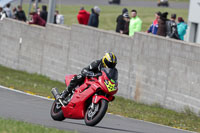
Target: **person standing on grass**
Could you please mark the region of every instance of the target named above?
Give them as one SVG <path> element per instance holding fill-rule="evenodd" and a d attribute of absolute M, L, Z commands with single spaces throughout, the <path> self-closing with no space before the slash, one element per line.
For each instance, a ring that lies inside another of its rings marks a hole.
<path fill-rule="evenodd" d="M 63 25 L 64 23 L 64 17 L 61 13 L 60 15 L 58 10 L 55 11 L 54 20 L 54 24 L 58 24 Z"/>
<path fill-rule="evenodd" d="M 9 2 L 3 10 L 6 12 L 6 16 L 9 18 L 12 18 L 12 11 L 10 7 L 11 5 Z"/>
<path fill-rule="evenodd" d="M 3 20 L 6 16 L 6 12 L 2 10 L 4 9 L 1 7 L 0 8 L 0 20 Z"/>
<path fill-rule="evenodd" d="M 157 35 L 166 37 L 166 21 L 168 21 L 167 17 L 168 13 L 169 12 L 163 12 L 165 13 L 161 13 L 161 15 L 159 19 L 158 20 L 158 26 Z"/>
<path fill-rule="evenodd" d="M 128 9 L 126 8 L 125 7 L 122 11 L 122 14 L 117 17 L 116 21 L 117 23 L 116 28 L 116 32 L 121 33 L 123 30 L 124 32 L 125 21 L 123 15 L 124 13 L 128 13 Z"/>
<path fill-rule="evenodd" d="M 142 27 L 142 21 L 137 15 L 137 11 L 133 9 L 131 12 L 131 17 L 133 18 L 130 19 L 129 28 L 129 36 L 133 36 L 135 32 L 140 32 Z"/>
<path fill-rule="evenodd" d="M 40 11 L 40 17 L 47 22 L 47 15 L 48 17 L 47 6 L 45 5 L 42 6 L 42 11 Z"/>
<path fill-rule="evenodd" d="M 27 19 L 24 11 L 23 11 L 21 6 L 19 4 L 18 9 L 15 14 L 15 18 L 18 20 L 26 22 Z"/>
<path fill-rule="evenodd" d="M 85 10 L 84 7 L 81 7 L 79 12 L 77 16 L 77 21 L 78 19 L 79 24 L 87 25 L 88 24 L 89 16 L 90 18 L 90 13 Z"/>
<path fill-rule="evenodd" d="M 176 18 L 176 14 L 171 14 L 171 19 L 170 20 L 166 22 L 167 30 L 167 36 L 168 38 L 179 39 L 178 30 L 177 29 Z"/>
<path fill-rule="evenodd" d="M 99 22 L 100 8 L 97 6 L 93 6 L 95 7 L 91 9 L 92 12 L 89 19 L 88 25 L 94 27 L 98 28 L 97 27 L 99 26 Z"/>
<path fill-rule="evenodd" d="M 121 32 L 119 33 L 129 35 L 129 26 L 130 18 L 128 12 L 127 12 L 123 14 L 123 19 L 125 20 L 124 29 L 119 31 Z"/>
<path fill-rule="evenodd" d="M 158 21 L 160 18 L 161 14 L 160 10 L 159 12 L 156 12 L 155 17 L 155 19 L 147 31 L 147 33 L 151 33 L 155 35 L 157 34 L 158 26 Z"/>
<path fill-rule="evenodd" d="M 178 22 L 177 26 L 179 38 L 182 40 L 184 40 L 184 35 L 186 34 L 187 26 L 187 25 L 184 21 L 182 17 L 178 17 Z"/>

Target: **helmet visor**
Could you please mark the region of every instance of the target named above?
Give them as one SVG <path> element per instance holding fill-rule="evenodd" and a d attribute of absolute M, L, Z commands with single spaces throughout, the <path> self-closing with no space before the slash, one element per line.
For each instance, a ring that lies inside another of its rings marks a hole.
<path fill-rule="evenodd" d="M 110 62 L 107 60 L 105 60 L 105 63 L 108 68 L 114 68 L 116 65 L 116 63 Z"/>

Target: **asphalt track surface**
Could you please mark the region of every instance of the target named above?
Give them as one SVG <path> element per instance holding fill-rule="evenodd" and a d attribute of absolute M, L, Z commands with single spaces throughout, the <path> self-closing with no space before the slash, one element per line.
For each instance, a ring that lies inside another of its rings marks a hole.
<path fill-rule="evenodd" d="M 104 5 L 111 5 L 108 2 L 108 0 L 56 0 L 57 4 L 60 5 L 58 4 L 67 5 L 99 5 L 97 6 Z M 153 1 L 134 0 L 121 0 L 121 4 L 120 5 L 112 4 L 113 5 L 125 7 L 131 7 L 129 6 L 136 7 L 155 7 L 153 8 L 157 7 L 157 2 Z M 172 8 L 181 8 L 188 9 L 189 7 L 189 3 L 185 2 L 169 2 L 169 7 Z M 48 1 L 50 0 L 42 0 L 41 4 L 48 4 Z M 27 3 L 30 1 L 28 0 L 24 0 L 25 3 Z"/>
<path fill-rule="evenodd" d="M 192 132 L 177 129 L 148 122 L 145 122 L 140 120 L 132 119 L 114 115 L 108 114 L 106 114 L 102 121 L 100 123 L 93 127 L 86 126 L 83 120 L 81 120 L 65 119 L 64 121 L 60 122 L 52 120 L 51 116 L 50 115 L 50 109 L 53 101 L 46 98 L 35 96 L 28 94 L 14 90 L 9 89 L 5 87 L 0 86 L 0 117 L 14 119 L 31 123 L 43 125 L 48 127 L 52 127 L 64 130 L 78 131 L 80 133 L 190 133 Z"/>

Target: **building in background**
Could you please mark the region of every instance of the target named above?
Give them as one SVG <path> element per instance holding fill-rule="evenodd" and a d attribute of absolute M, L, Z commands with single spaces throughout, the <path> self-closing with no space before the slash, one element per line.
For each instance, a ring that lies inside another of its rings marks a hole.
<path fill-rule="evenodd" d="M 188 28 L 186 40 L 189 42 L 200 43 L 200 0 L 190 0 L 189 13 L 188 20 L 188 24 L 189 28 Z"/>

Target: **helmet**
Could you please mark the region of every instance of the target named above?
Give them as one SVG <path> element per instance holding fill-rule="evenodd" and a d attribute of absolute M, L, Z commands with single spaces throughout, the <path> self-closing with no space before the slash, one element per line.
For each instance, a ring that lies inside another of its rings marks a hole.
<path fill-rule="evenodd" d="M 104 67 L 113 68 L 116 66 L 117 62 L 117 58 L 114 54 L 113 52 L 108 52 L 110 53 L 106 53 L 104 57 L 102 58 L 102 62 Z"/>

